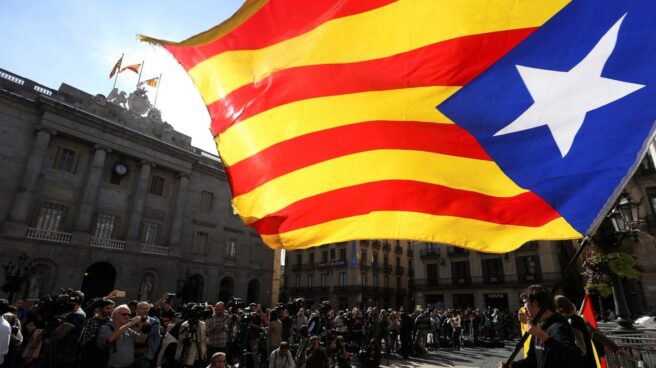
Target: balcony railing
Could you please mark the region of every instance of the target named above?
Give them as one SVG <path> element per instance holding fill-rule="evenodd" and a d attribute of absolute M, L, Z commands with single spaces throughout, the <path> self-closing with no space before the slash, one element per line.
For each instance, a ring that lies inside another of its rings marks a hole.
<path fill-rule="evenodd" d="M 71 242 L 72 234 L 70 233 L 41 229 L 31 227 L 27 229 L 26 238 L 46 241 L 58 243 L 67 244 Z"/>
<path fill-rule="evenodd" d="M 302 266 L 304 265 L 300 264 L 293 264 L 291 268 L 292 271 L 297 272 L 298 272 L 302 271 L 303 267 Z"/>
<path fill-rule="evenodd" d="M 368 247 L 370 245 L 370 241 L 368 240 L 361 240 L 359 243 L 361 247 Z"/>
<path fill-rule="evenodd" d="M 396 266 L 396 267 L 395 271 L 397 275 L 403 275 L 403 274 L 405 271 L 405 267 L 401 266 Z"/>
<path fill-rule="evenodd" d="M 308 263 L 303 266 L 303 269 L 306 270 L 314 270 L 316 267 L 316 265 L 313 261 L 312 263 Z"/>
<path fill-rule="evenodd" d="M 412 248 L 408 248 L 407 251 L 407 256 L 409 257 L 413 257 L 414 253 L 413 254 L 413 250 Z"/>
<path fill-rule="evenodd" d="M 387 242 L 383 244 L 383 251 L 385 252 L 389 252 L 391 249 L 391 245 Z"/>
<path fill-rule="evenodd" d="M 384 264 L 383 267 L 383 272 L 387 274 L 391 273 L 393 269 L 392 265 L 388 264 Z"/>
<path fill-rule="evenodd" d="M 437 259 L 441 258 L 440 257 L 440 253 L 435 249 L 421 249 L 420 252 L 420 258 L 424 260 Z"/>
<path fill-rule="evenodd" d="M 150 244 L 141 244 L 140 251 L 141 253 L 158 255 L 167 256 L 169 255 L 169 249 L 168 247 L 152 245 Z"/>
<path fill-rule="evenodd" d="M 330 266 L 336 268 L 342 268 L 347 266 L 347 264 L 345 260 L 334 260 L 330 262 Z"/>
<path fill-rule="evenodd" d="M 117 250 L 121 250 L 121 251 L 125 250 L 125 241 L 113 239 L 103 238 L 91 237 L 90 240 L 89 245 L 92 247 L 108 249 Z"/>
<path fill-rule="evenodd" d="M 395 253 L 399 255 L 401 255 L 403 252 L 403 247 L 399 245 L 396 245 L 395 248 Z"/>
<path fill-rule="evenodd" d="M 377 240 L 374 240 L 372 243 L 372 248 L 375 249 L 380 249 L 381 247 L 381 242 Z"/>
<path fill-rule="evenodd" d="M 322 269 L 329 268 L 330 266 L 330 262 L 326 261 L 327 262 L 320 262 L 316 265 L 318 269 Z"/>

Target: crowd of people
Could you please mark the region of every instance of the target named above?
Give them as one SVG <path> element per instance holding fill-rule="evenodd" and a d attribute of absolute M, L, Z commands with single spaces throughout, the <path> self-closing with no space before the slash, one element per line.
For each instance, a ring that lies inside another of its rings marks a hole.
<path fill-rule="evenodd" d="M 430 350 L 445 349 L 460 350 L 463 345 L 494 346 L 519 335 L 519 319 L 502 310 L 490 308 L 480 309 L 475 308 L 443 310 L 401 307 L 397 310 L 374 307 L 365 308 L 335 309 L 327 301 L 311 307 L 301 299 L 266 309 L 256 304 L 246 305 L 236 298 L 211 304 L 189 303 L 175 310 L 173 294 L 166 294 L 155 302 L 137 301 L 116 305 L 117 292 L 85 302 L 82 292 L 70 290 L 60 295 L 45 298 L 28 310 L 20 299 L 11 307 L 7 301 L 0 301 L 3 328 L 8 331 L 6 352 L 1 347 L 4 333 L 0 328 L 0 368 L 63 367 L 132 367 L 139 368 L 168 367 L 228 367 L 239 362 L 239 367 L 302 368 L 349 367 L 356 364 L 362 367 L 378 367 L 383 359 L 425 354 Z M 539 326 L 531 326 L 528 331 L 539 336 Z M 520 367 L 533 365 L 518 363 Z"/>

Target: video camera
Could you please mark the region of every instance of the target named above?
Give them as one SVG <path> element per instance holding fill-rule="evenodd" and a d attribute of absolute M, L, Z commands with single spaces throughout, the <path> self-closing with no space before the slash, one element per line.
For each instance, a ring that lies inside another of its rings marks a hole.
<path fill-rule="evenodd" d="M 225 303 L 228 310 L 232 311 L 234 309 L 242 309 L 245 307 L 245 303 L 243 302 L 241 298 L 231 297 L 230 297 L 228 301 Z"/>
<path fill-rule="evenodd" d="M 75 309 L 75 305 L 83 302 L 84 297 L 82 293 L 71 289 L 61 289 L 61 294 L 55 295 L 48 295 L 39 300 L 31 309 L 30 313 L 36 314 L 38 318 L 37 328 L 42 328 L 47 330 L 56 328 L 61 323 L 58 317 L 64 314 L 71 312 Z"/>
<path fill-rule="evenodd" d="M 202 319 L 203 320 L 210 318 L 213 314 L 213 310 L 210 304 L 204 303 L 189 303 L 183 312 L 183 319 L 192 322 L 194 322 Z"/>

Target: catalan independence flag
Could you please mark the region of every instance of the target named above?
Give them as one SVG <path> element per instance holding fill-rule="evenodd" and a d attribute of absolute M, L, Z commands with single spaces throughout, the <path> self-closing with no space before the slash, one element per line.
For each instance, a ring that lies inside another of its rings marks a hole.
<path fill-rule="evenodd" d="M 467 110 L 489 110 L 494 107 L 455 94 L 545 28 L 572 4 L 565 0 L 313 0 L 311 6 L 303 0 L 250 0 L 232 17 L 216 27 L 178 43 L 142 37 L 144 41 L 163 45 L 185 68 L 201 94 L 212 119 L 211 129 L 231 184 L 234 208 L 245 223 L 255 228 L 270 247 L 293 249 L 355 239 L 406 239 L 446 243 L 489 252 L 508 252 L 533 239 L 572 239 L 581 237 L 585 229 L 571 224 L 555 204 L 508 173 L 470 125 L 487 123 L 488 117 L 465 115 Z M 521 160 L 527 152 L 506 147 Z M 597 12 L 598 6 L 589 6 L 589 14 Z"/>

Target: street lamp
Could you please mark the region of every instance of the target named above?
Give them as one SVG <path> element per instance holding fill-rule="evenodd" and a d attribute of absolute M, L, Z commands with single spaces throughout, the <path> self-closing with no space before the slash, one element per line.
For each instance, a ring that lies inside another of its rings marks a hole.
<path fill-rule="evenodd" d="M 7 292 L 9 301 L 12 302 L 13 300 L 14 293 L 18 291 L 24 282 L 25 284 L 34 271 L 32 264 L 27 265 L 28 256 L 23 252 L 18 258 L 18 261 L 15 265 L 11 260 L 3 266 L 5 282 L 2 287 L 2 291 Z"/>
<path fill-rule="evenodd" d="M 605 244 L 604 250 L 609 253 L 620 246 L 627 237 L 633 237 L 634 241 L 638 242 L 638 232 L 637 228 L 639 223 L 638 208 L 638 203 L 634 202 L 627 192 L 623 191 L 617 201 L 613 208 L 607 216 L 613 226 L 614 234 L 614 239 Z M 616 321 L 620 329 L 633 329 L 633 320 L 631 320 L 629 311 L 621 278 L 613 272 L 610 272 L 611 282 L 611 290 L 613 294 L 615 307 Z"/>

